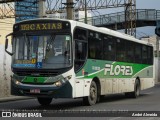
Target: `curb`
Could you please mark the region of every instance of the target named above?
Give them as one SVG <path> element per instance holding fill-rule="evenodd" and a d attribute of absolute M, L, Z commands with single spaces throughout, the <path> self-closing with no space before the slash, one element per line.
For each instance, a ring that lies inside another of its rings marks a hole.
<path fill-rule="evenodd" d="M 36 99 L 34 97 L 30 97 L 18 96 L 7 96 L 9 97 L 4 97 L 0 98 L 0 103 L 5 102 L 14 101 L 21 100 L 34 99 Z"/>

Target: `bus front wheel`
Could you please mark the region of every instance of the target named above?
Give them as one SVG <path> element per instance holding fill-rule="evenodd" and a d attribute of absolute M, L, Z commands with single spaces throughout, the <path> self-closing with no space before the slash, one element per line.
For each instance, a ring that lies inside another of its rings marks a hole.
<path fill-rule="evenodd" d="M 91 105 L 89 106 L 96 104 L 97 98 L 97 86 L 95 82 L 96 81 L 92 81 L 90 87 L 89 96 L 83 98 L 83 101 L 85 105 Z"/>
<path fill-rule="evenodd" d="M 49 104 L 52 102 L 52 98 L 48 98 L 38 97 L 37 99 L 39 103 L 43 106 L 51 105 Z"/>

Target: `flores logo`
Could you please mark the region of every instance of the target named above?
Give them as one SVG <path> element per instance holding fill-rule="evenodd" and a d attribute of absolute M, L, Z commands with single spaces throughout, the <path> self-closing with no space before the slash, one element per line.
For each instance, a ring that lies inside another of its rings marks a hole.
<path fill-rule="evenodd" d="M 133 70 L 132 66 L 122 66 L 118 65 L 114 66 L 110 64 L 106 64 L 104 70 L 104 75 L 107 75 L 109 72 L 109 75 L 121 75 L 119 74 L 126 75 L 132 75 L 133 74 Z"/>

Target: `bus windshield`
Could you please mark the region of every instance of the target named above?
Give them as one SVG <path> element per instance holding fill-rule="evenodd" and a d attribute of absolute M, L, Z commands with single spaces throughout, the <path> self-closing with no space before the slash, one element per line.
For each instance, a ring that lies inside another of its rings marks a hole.
<path fill-rule="evenodd" d="M 71 52 L 71 37 L 70 35 L 58 34 L 39 35 L 33 35 L 23 34 L 25 35 L 18 36 L 14 36 L 13 39 L 13 51 L 14 53 L 13 58 L 12 67 L 21 68 L 21 67 L 26 68 L 52 69 L 56 69 L 61 68 L 70 67 L 72 62 L 71 57 L 72 59 Z"/>

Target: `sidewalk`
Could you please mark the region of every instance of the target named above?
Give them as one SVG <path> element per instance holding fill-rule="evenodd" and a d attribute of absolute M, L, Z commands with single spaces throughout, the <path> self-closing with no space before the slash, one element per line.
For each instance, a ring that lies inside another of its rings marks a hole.
<path fill-rule="evenodd" d="M 1 97 L 0 99 L 0 103 L 3 102 L 13 101 L 22 100 L 31 99 L 35 99 L 33 97 L 29 97 L 19 96 L 9 96 L 5 97 Z"/>

